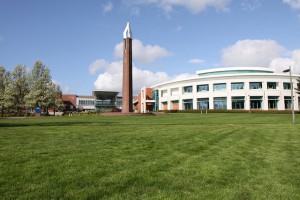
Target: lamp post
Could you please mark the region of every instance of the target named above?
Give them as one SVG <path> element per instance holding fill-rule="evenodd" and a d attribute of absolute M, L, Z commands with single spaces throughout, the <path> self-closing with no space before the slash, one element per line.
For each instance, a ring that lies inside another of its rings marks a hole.
<path fill-rule="evenodd" d="M 292 77 L 291 70 L 291 66 L 289 66 L 289 68 L 283 71 L 284 73 L 289 72 L 290 82 L 291 99 L 291 101 L 292 105 L 291 103 L 292 114 L 292 121 L 293 125 L 295 123 L 295 119 L 294 106 L 293 90 Z"/>

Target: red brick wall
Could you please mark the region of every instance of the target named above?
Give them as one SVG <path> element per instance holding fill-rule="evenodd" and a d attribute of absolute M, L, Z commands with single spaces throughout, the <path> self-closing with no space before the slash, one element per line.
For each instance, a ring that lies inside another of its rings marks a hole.
<path fill-rule="evenodd" d="M 76 110 L 76 101 L 77 95 L 73 94 L 63 94 L 62 97 L 62 99 L 65 105 L 66 109 L 66 111 Z M 73 110 L 72 108 L 73 106 Z"/>

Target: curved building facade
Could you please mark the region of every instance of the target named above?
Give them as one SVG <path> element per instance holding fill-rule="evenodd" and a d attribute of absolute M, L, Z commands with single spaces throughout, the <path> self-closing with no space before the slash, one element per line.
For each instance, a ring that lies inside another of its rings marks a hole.
<path fill-rule="evenodd" d="M 291 87 L 297 88 L 297 79 L 299 75 L 292 74 L 292 86 L 291 86 L 289 73 L 275 73 L 271 68 L 251 67 L 233 67 L 231 68 L 222 68 L 196 71 L 197 77 L 183 80 L 162 83 L 151 87 L 156 95 L 156 103 L 159 110 L 199 110 L 214 109 L 237 110 L 290 110 L 292 107 L 291 92 Z M 294 103 L 294 110 L 299 110 L 299 95 L 293 89 Z"/>

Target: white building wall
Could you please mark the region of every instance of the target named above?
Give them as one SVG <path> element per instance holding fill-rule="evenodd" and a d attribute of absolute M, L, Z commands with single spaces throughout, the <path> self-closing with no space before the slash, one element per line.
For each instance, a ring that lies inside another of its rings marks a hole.
<path fill-rule="evenodd" d="M 258 96 L 262 97 L 262 101 L 261 110 L 269 110 L 268 99 L 269 96 L 274 96 L 278 97 L 278 105 L 277 110 L 285 110 L 284 101 L 284 96 L 290 96 L 290 90 L 286 90 L 282 87 L 284 82 L 289 83 L 289 76 L 282 74 L 249 74 L 245 75 L 230 75 L 224 76 L 202 77 L 180 81 L 166 83 L 152 87 L 159 90 L 159 109 L 162 110 L 162 102 L 167 102 L 168 106 L 168 110 L 172 110 L 172 105 L 171 101 L 178 100 L 179 102 L 179 110 L 183 110 L 183 100 L 188 99 L 193 99 L 193 109 L 197 109 L 197 98 L 209 98 L 209 109 L 214 109 L 214 97 L 227 97 L 227 109 L 230 110 L 232 109 L 232 97 L 243 96 L 245 100 L 244 103 L 245 110 L 249 110 L 251 105 L 250 104 L 250 96 Z M 240 90 L 231 90 L 231 82 L 244 82 L 244 89 Z M 213 91 L 213 86 L 217 83 L 226 83 L 226 90 L 222 91 Z M 294 109 L 299 111 L 299 96 L 294 90 Z M 250 89 L 250 82 L 262 82 L 262 89 Z M 197 92 L 197 85 L 209 84 L 209 91 Z M 277 82 L 277 89 L 267 89 L 267 82 Z M 186 86 L 192 86 L 194 92 L 190 93 L 185 93 L 183 89 Z M 171 95 L 171 90 L 178 87 L 178 94 Z M 297 85 L 296 75 L 293 78 L 293 86 Z M 167 90 L 167 93 L 162 98 L 161 91 Z"/>
<path fill-rule="evenodd" d="M 95 110 L 95 98 L 90 98 L 78 97 L 76 100 L 76 107 L 79 108 L 87 110 Z M 87 104 L 82 104 L 79 102 L 83 102 Z M 93 104 L 90 104 L 91 103 Z"/>

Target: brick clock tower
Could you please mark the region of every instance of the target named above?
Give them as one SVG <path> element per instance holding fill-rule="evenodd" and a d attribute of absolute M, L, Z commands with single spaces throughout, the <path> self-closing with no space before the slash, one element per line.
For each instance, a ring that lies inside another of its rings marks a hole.
<path fill-rule="evenodd" d="M 122 113 L 126 113 L 133 112 L 132 93 L 132 33 L 131 31 L 129 22 L 128 21 L 125 29 L 123 33 L 123 74 L 122 103 Z"/>

